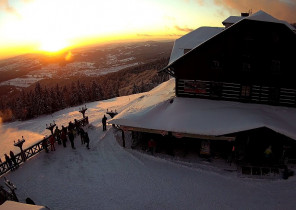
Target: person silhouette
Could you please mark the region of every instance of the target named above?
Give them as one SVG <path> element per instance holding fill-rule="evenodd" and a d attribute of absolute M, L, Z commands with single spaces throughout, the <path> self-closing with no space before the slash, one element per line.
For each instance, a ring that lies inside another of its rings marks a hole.
<path fill-rule="evenodd" d="M 104 131 L 106 131 L 106 125 L 107 117 L 104 115 L 103 119 L 102 117 L 103 130 Z"/>

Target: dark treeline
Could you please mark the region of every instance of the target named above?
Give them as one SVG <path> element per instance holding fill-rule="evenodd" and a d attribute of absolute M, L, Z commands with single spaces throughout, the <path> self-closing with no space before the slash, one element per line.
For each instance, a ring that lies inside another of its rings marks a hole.
<path fill-rule="evenodd" d="M 69 84 L 64 84 L 58 83 L 50 87 L 37 83 L 34 88 L 23 89 L 20 94 L 5 99 L 1 98 L 0 103 L 0 116 L 3 121 L 24 120 L 39 116 L 45 114 L 49 114 L 68 107 L 80 105 L 89 102 L 108 99 L 110 98 L 142 92 L 148 91 L 168 79 L 168 75 L 157 74 L 157 70 L 158 70 L 166 66 L 168 62 L 168 58 L 163 58 L 152 62 L 132 67 L 116 72 L 101 76 L 84 79 L 78 78 L 69 78 L 73 81 Z"/>

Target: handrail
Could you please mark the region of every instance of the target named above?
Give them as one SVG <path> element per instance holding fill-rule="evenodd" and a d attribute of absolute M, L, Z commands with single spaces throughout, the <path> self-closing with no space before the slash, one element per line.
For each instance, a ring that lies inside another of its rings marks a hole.
<path fill-rule="evenodd" d="M 46 141 L 47 145 L 48 148 L 50 144 L 49 144 L 48 140 L 51 136 L 51 135 L 47 137 L 46 137 L 33 145 L 29 147 L 24 150 L 25 157 L 25 161 L 26 160 L 34 156 L 44 150 L 42 143 L 44 141 Z M 10 170 L 10 168 L 7 162 L 5 161 L 1 163 L 0 164 L 0 176 L 1 176 Z M 19 153 L 15 155 L 16 161 L 17 164 L 19 165 L 23 163 L 24 163 L 21 153 Z M 89 124 L 88 118 L 87 116 L 79 120 L 77 120 L 78 123 L 83 126 Z M 64 127 L 67 128 L 68 126 Z"/>

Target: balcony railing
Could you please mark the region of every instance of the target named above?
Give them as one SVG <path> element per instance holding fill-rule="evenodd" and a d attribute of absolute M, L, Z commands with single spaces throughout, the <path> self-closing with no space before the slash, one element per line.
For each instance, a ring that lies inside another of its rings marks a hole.
<path fill-rule="evenodd" d="M 26 160 L 36 155 L 45 149 L 43 148 L 42 143 L 44 141 L 46 141 L 46 144 L 48 148 L 50 145 L 48 140 L 50 136 L 48 136 L 33 145 L 29 147 L 24 150 L 25 157 L 25 161 Z M 6 161 L 0 163 L 0 176 L 1 176 L 10 170 L 11 170 L 10 167 Z M 21 153 L 19 153 L 15 155 L 16 159 L 16 163 L 19 165 L 23 163 L 24 163 Z M 89 123 L 88 118 L 89 117 L 86 117 L 79 120 L 77 120 L 80 125 L 84 126 L 88 124 Z M 15 167 L 14 164 L 13 166 Z"/>
<path fill-rule="evenodd" d="M 285 106 L 289 106 L 296 107 L 296 90 L 279 87 L 271 87 L 259 85 L 233 83 L 221 82 L 208 81 L 196 80 L 187 80 L 179 79 L 177 81 L 176 88 L 177 96 L 184 97 L 191 97 L 213 99 L 218 100 L 239 101 L 243 102 L 264 104 Z"/>

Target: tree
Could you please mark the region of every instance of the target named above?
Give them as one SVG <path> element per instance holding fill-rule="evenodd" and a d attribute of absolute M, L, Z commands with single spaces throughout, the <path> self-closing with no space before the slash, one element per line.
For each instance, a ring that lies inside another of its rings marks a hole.
<path fill-rule="evenodd" d="M 139 88 L 137 87 L 135 83 L 134 82 L 132 90 L 132 94 L 140 93 L 139 92 Z"/>
<path fill-rule="evenodd" d="M 76 86 L 74 82 L 71 83 L 70 97 L 69 95 L 70 99 L 70 104 L 68 105 L 73 106 L 74 106 L 78 104 L 78 99 L 79 101 L 78 91 Z"/>
<path fill-rule="evenodd" d="M 161 59 L 148 63 L 139 65 L 134 67 L 130 67 L 120 71 L 100 76 L 88 83 L 83 83 L 79 80 L 73 79 L 71 85 L 60 87 L 57 83 L 55 87 L 49 89 L 43 86 L 38 82 L 33 89 L 25 90 L 22 91 L 17 95 L 5 98 L 5 101 L 2 96 L 0 103 L 0 110 L 3 116 L 4 112 L 8 113 L 10 112 L 4 110 L 10 110 L 12 114 L 7 114 L 6 116 L 12 115 L 11 119 L 6 118 L 3 120 L 20 119 L 25 120 L 44 114 L 48 114 L 62 109 L 69 106 L 75 106 L 90 101 L 107 99 L 120 96 L 119 90 L 123 94 L 133 94 L 141 92 L 148 91 L 162 82 L 168 80 L 169 78 L 167 74 L 157 74 L 157 70 L 161 69 L 168 64 L 168 58 L 161 58 Z"/>
<path fill-rule="evenodd" d="M 65 102 L 65 107 L 69 106 L 70 104 L 70 96 L 68 90 L 66 86 L 64 86 L 62 90 L 62 95 L 63 99 Z"/>
<path fill-rule="evenodd" d="M 97 82 L 93 80 L 92 83 L 90 90 L 92 91 L 90 91 L 91 93 L 91 99 L 89 100 L 96 101 L 102 99 L 102 89 L 98 83 L 97 85 Z"/>

